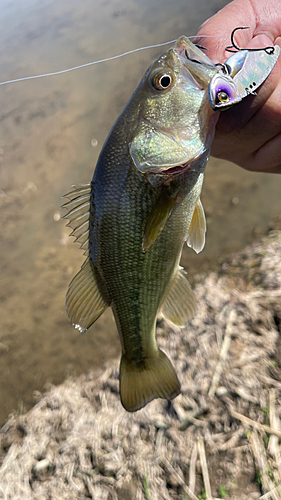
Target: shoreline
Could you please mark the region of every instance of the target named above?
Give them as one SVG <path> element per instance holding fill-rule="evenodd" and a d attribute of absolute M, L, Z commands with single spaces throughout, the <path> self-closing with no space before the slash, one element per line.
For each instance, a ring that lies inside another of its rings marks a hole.
<path fill-rule="evenodd" d="M 118 388 L 118 361 L 110 362 L 98 378 L 94 372 L 70 379 L 39 396 L 39 401 L 27 414 L 13 417 L 7 421 L 0 433 L 0 498 L 13 498 L 45 500 L 98 498 L 112 500 L 141 499 L 204 499 L 204 490 L 209 497 L 245 500 L 257 498 L 272 491 L 266 498 L 281 499 L 281 491 L 275 488 L 281 483 L 280 466 L 281 447 L 278 440 L 281 434 L 281 232 L 276 230 L 239 253 L 230 256 L 217 272 L 212 272 L 194 287 L 198 303 L 198 313 L 185 329 L 180 330 L 170 327 L 160 318 L 157 330 L 157 343 L 168 355 L 175 366 L 182 384 L 182 393 L 172 401 L 156 400 L 134 414 L 128 414 L 121 406 Z"/>

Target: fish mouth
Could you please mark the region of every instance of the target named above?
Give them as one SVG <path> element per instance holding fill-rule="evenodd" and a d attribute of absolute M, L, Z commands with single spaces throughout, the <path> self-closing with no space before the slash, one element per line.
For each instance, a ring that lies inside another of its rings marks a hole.
<path fill-rule="evenodd" d="M 163 168 L 156 171 L 149 171 L 146 173 L 148 181 L 154 186 L 158 187 L 164 184 L 168 184 L 173 181 L 175 181 L 183 175 L 187 173 L 188 175 L 197 170 L 196 166 L 197 162 L 194 162 L 194 159 L 187 162 L 177 165 L 170 167 L 161 167 Z M 199 172 L 202 170 L 199 168 Z M 198 158 L 195 159 L 198 160 Z"/>
<path fill-rule="evenodd" d="M 161 174 L 166 175 L 176 175 L 182 173 L 187 170 L 190 169 L 191 165 L 191 162 L 189 161 L 187 162 L 182 164 L 167 168 L 165 170 L 161 170 Z"/>
<path fill-rule="evenodd" d="M 188 162 L 183 164 L 182 164 L 171 167 L 163 168 L 161 170 L 155 171 L 151 171 L 147 172 L 147 175 L 149 179 L 152 184 L 156 184 L 168 181 L 170 181 L 178 176 L 182 175 L 184 173 L 189 170 L 191 170 L 191 163 L 193 162 Z"/>
<path fill-rule="evenodd" d="M 176 165 L 169 167 L 162 167 L 161 169 L 148 172 L 148 175 L 152 176 L 163 177 L 173 177 L 178 176 L 188 171 L 193 172 L 198 169 L 198 163 L 205 153 L 205 151 L 202 152 L 202 153 L 194 158 L 187 161 L 187 162 Z"/>

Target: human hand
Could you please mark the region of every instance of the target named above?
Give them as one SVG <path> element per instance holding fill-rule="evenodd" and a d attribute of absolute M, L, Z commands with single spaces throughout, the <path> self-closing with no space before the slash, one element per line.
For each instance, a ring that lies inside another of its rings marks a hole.
<path fill-rule="evenodd" d="M 250 95 L 235 107 L 221 113 L 217 126 L 211 153 L 215 157 L 225 159 L 235 163 L 248 170 L 255 171 L 281 173 L 281 54 L 276 64 L 269 76 L 258 90 L 256 96 Z M 234 34 L 235 41 L 240 48 L 256 48 L 277 45 L 281 46 L 281 0 L 234 0 L 202 25 L 194 42 L 199 44 L 209 49 L 206 53 L 213 62 L 224 62 L 230 55 L 224 48 L 230 45 L 230 36 L 234 28 L 248 25 L 249 29 L 239 30 Z M 211 35 L 215 38 L 206 38 L 201 35 Z"/>

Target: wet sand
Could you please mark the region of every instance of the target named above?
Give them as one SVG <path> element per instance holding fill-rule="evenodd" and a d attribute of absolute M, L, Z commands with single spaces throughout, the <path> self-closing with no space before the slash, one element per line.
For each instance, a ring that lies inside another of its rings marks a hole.
<path fill-rule="evenodd" d="M 152 49 L 104 64 L 49 78 L 0 86 L 0 318 L 0 423 L 4 422 L 11 411 L 30 407 L 33 402 L 33 390 L 41 390 L 46 382 L 60 383 L 70 374 L 78 375 L 101 365 L 120 352 L 118 336 L 111 314 L 108 310 L 86 334 L 81 335 L 70 326 L 64 307 L 64 299 L 68 284 L 83 262 L 83 255 L 68 237 L 69 232 L 60 217 L 61 196 L 68 191 L 70 185 L 90 180 L 101 147 L 111 126 L 132 93 L 150 62 L 162 50 Z M 25 0 L 24 5 L 15 1 L 2 0 L 0 14 L 0 43 L 1 81 L 9 79 L 59 70 L 124 52 L 134 48 L 176 38 L 182 34 L 195 34 L 200 24 L 228 2 L 219 0 L 210 2 L 181 1 L 94 1 L 73 2 Z M 207 214 L 208 232 L 206 248 L 198 257 L 192 250 L 184 249 L 183 262 L 192 280 L 194 275 L 216 267 L 219 260 L 249 243 L 257 233 L 263 232 L 273 217 L 280 214 L 280 199 L 281 177 L 249 173 L 229 164 L 211 160 L 207 169 L 202 199 Z"/>

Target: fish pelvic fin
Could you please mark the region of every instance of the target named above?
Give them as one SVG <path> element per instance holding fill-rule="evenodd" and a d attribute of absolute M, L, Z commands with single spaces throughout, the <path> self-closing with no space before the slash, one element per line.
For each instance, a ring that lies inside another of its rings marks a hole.
<path fill-rule="evenodd" d="M 187 325 L 188 321 L 190 321 L 196 313 L 197 309 L 196 300 L 195 296 L 187 280 L 184 275 L 184 271 L 180 268 L 179 268 L 174 279 L 172 286 L 161 308 L 161 310 L 165 318 L 170 321 L 175 325 L 182 328 Z"/>
<path fill-rule="evenodd" d="M 125 355 L 122 356 L 120 367 L 120 394 L 122 405 L 127 411 L 132 412 L 140 409 L 155 398 L 172 399 L 178 395 L 180 391 L 180 383 L 176 374 L 175 370 L 167 356 L 159 349 L 153 357 L 147 357 L 140 366 L 127 360 Z"/>
<path fill-rule="evenodd" d="M 66 298 L 66 309 L 72 325 L 82 333 L 86 331 L 101 315 L 109 305 L 103 297 L 100 291 L 94 266 L 88 257 L 81 268 L 81 269 L 72 280 L 69 286 Z"/>
<path fill-rule="evenodd" d="M 156 240 L 163 230 L 170 215 L 174 207 L 176 201 L 176 197 L 170 196 L 164 189 L 159 198 L 149 216 L 144 230 L 143 240 L 142 247 L 145 253 Z"/>
<path fill-rule="evenodd" d="M 197 203 L 196 203 L 192 219 L 190 225 L 187 238 L 186 237 L 186 242 L 189 247 L 193 248 L 196 253 L 198 253 L 202 251 L 205 245 L 206 221 L 203 207 L 200 199 L 198 199 Z"/>

